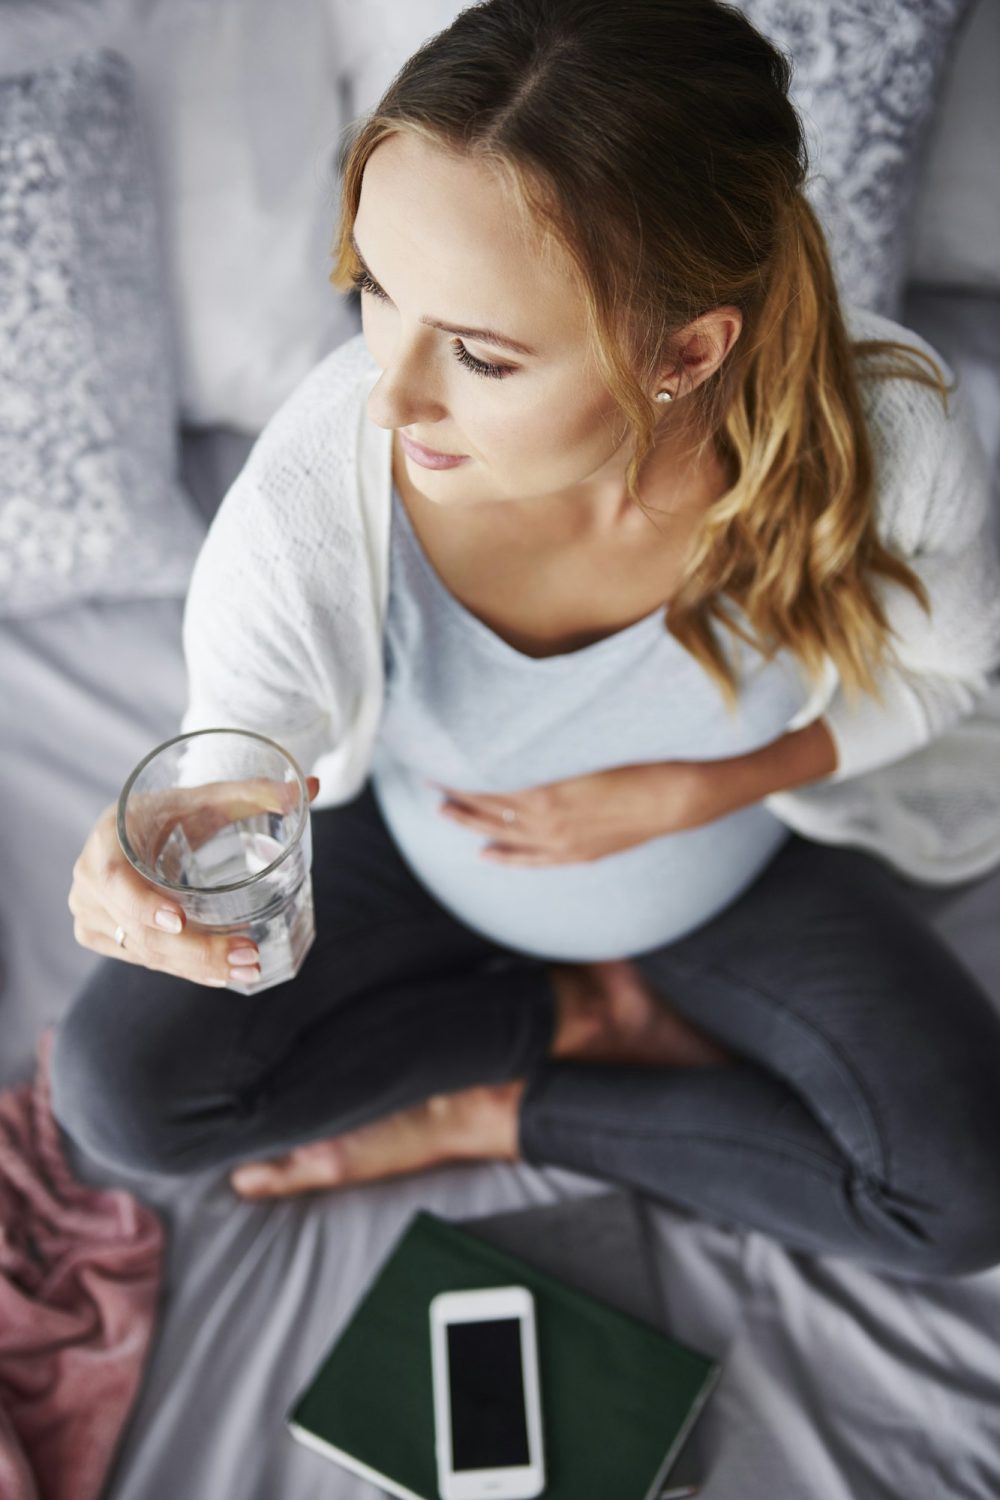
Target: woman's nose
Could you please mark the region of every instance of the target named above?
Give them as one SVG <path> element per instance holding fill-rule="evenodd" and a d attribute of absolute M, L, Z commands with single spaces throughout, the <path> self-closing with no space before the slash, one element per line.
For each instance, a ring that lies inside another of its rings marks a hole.
<path fill-rule="evenodd" d="M 447 413 L 435 390 L 435 378 L 426 361 L 398 350 L 390 359 L 378 361 L 383 365 L 381 374 L 370 392 L 368 400 L 368 417 L 377 425 L 391 429 L 438 421 Z"/>

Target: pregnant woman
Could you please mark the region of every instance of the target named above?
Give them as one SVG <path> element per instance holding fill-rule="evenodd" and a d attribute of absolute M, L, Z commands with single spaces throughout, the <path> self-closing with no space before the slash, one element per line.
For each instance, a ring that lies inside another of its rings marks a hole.
<path fill-rule="evenodd" d="M 311 776 L 317 940 L 297 978 L 249 998 L 225 988 L 231 960 L 252 974 L 253 944 L 190 931 L 122 861 L 107 808 L 75 864 L 69 901 L 78 941 L 106 956 L 56 1034 L 53 1107 L 66 1132 L 107 1162 L 177 1174 L 225 1164 L 237 1193 L 259 1197 L 324 1190 L 460 1158 L 522 1160 L 580 1170 L 807 1251 L 846 1256 L 896 1275 L 965 1274 L 1000 1262 L 1000 1023 L 986 995 L 905 901 L 905 879 L 932 884 L 974 875 L 939 776 L 919 845 L 899 811 L 920 780 L 913 770 L 975 709 L 1000 658 L 1000 571 L 989 545 L 982 453 L 934 351 L 902 326 L 840 302 L 823 233 L 803 193 L 807 161 L 785 58 L 735 10 L 703 0 L 494 0 L 469 8 L 414 55 L 347 143 L 333 285 L 360 289 L 364 331 L 322 360 L 270 421 L 216 515 L 192 576 L 183 625 L 191 695 L 182 730 L 241 725 L 284 744 Z"/>

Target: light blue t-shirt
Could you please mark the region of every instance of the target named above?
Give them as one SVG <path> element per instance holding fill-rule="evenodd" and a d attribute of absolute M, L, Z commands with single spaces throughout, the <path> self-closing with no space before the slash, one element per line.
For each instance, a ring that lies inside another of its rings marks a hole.
<path fill-rule="evenodd" d="M 476 852 L 493 839 L 454 822 L 437 811 L 443 797 L 425 778 L 472 792 L 515 791 L 620 765 L 678 759 L 716 759 L 752 751 L 780 736 L 807 696 L 807 685 L 789 652 L 770 661 L 726 630 L 723 639 L 741 664 L 740 714 L 732 716 L 710 676 L 665 630 L 663 606 L 621 631 L 567 654 L 534 659 L 511 646 L 474 615 L 447 589 L 423 549 L 396 488 L 392 490 L 389 597 L 384 638 L 386 694 L 371 767 L 373 789 L 393 838 L 415 875 L 440 902 L 467 925 L 512 948 L 555 961 L 582 961 L 629 957 L 673 940 L 710 919 L 752 882 L 790 832 L 761 802 L 696 828 L 660 836 L 597 860 L 540 867 L 493 865 Z"/>

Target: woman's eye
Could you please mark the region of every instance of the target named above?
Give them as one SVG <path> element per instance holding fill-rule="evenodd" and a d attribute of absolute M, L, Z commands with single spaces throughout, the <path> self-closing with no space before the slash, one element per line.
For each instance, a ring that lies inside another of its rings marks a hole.
<path fill-rule="evenodd" d="M 499 379 L 515 371 L 513 367 L 481 361 L 472 356 L 461 341 L 456 338 L 451 346 L 456 359 L 475 373 L 485 378 Z M 360 292 L 369 294 L 379 300 L 388 300 L 384 292 L 367 271 L 359 270 L 352 274 L 351 279 L 352 285 Z"/>
<path fill-rule="evenodd" d="M 494 364 L 481 361 L 472 356 L 461 341 L 457 339 L 452 344 L 453 353 L 458 361 L 478 374 L 488 378 L 499 379 L 512 372 L 512 367 Z"/>
<path fill-rule="evenodd" d="M 372 295 L 379 299 L 385 299 L 385 294 L 379 286 L 366 271 L 358 270 L 350 278 L 353 285 L 358 291 Z"/>

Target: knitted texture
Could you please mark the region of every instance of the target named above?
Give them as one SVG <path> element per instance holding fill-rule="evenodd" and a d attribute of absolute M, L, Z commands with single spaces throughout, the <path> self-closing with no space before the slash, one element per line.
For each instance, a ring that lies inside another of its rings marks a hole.
<path fill-rule="evenodd" d="M 176 476 L 176 417 L 169 338 L 159 264 L 159 233 L 150 174 L 147 170 L 130 66 L 114 51 L 99 48 L 0 83 L 0 618 L 25 618 L 92 599 L 182 598 L 205 531 L 204 523 Z"/>
<path fill-rule="evenodd" d="M 183 638 L 191 692 L 181 731 L 224 725 L 256 729 L 283 744 L 322 783 L 314 807 L 340 804 L 356 794 L 368 773 L 384 695 L 382 636 L 386 608 L 391 480 L 391 433 L 368 421 L 365 402 L 379 372 L 359 334 L 317 364 L 268 423 L 216 514 L 195 565 L 185 604 Z M 912 877 L 935 885 L 968 878 L 1000 863 L 1000 798 L 995 771 L 1000 745 L 1000 696 L 990 684 L 1000 665 L 1000 565 L 990 536 L 988 467 L 960 390 L 950 398 L 948 415 L 935 391 L 910 381 L 879 379 L 862 384 L 877 473 L 877 522 L 881 536 L 922 577 L 934 608 L 930 622 L 907 590 L 878 582 L 893 627 L 899 665 L 882 673 L 883 705 L 868 693 L 851 707 L 832 667 L 788 730 L 824 716 L 838 747 L 839 764 L 831 778 L 765 799 L 787 826 L 821 841 L 866 846 Z M 934 347 L 910 330 L 870 310 L 846 309 L 853 338 L 896 338 L 931 352 L 951 381 L 953 372 Z"/>

